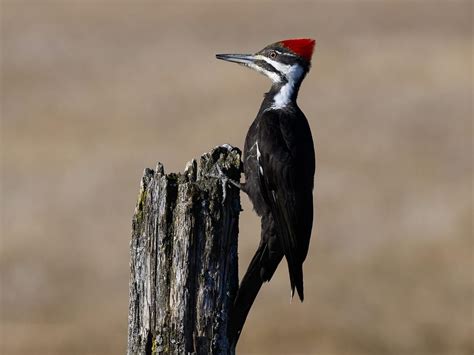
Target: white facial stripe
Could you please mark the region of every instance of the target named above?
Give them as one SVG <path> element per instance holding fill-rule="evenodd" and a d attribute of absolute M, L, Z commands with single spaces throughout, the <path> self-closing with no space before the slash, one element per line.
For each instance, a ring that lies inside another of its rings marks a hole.
<path fill-rule="evenodd" d="M 303 68 L 298 64 L 294 64 L 292 65 L 280 63 L 262 55 L 257 55 L 255 59 L 262 60 L 271 65 L 279 72 L 286 77 L 287 83 L 281 87 L 279 92 L 274 97 L 274 102 L 270 109 L 281 109 L 289 104 L 293 95 L 295 88 L 295 84 L 301 77 L 304 73 Z M 264 74 L 268 77 L 275 83 L 281 82 L 281 77 L 277 73 L 266 70 L 255 65 L 251 64 L 250 66 L 254 69 Z"/>
<path fill-rule="evenodd" d="M 257 55 L 257 59 L 265 60 L 264 61 L 271 65 L 280 72 L 287 77 L 288 81 L 295 81 L 299 79 L 303 73 L 303 69 L 300 65 L 296 64 L 292 65 L 287 64 L 283 64 L 281 63 L 261 55 Z"/>
<path fill-rule="evenodd" d="M 257 71 L 261 73 L 262 73 L 268 77 L 275 83 L 280 82 L 281 80 L 280 76 L 277 73 L 269 71 L 256 65 L 253 63 L 249 64 L 248 65 L 248 66 Z"/>
<path fill-rule="evenodd" d="M 288 73 L 291 67 L 291 65 L 286 65 L 273 60 L 264 56 L 260 55 L 258 55 L 257 58 L 266 62 L 271 65 L 280 72 L 285 75 Z"/>

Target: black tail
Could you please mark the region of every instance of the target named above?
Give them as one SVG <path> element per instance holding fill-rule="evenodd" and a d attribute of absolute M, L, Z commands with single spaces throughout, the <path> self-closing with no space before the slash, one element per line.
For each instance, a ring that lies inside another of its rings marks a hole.
<path fill-rule="evenodd" d="M 288 262 L 288 267 L 292 293 L 292 298 L 294 295 L 294 291 L 296 286 L 297 293 L 301 301 L 302 303 L 304 299 L 303 274 L 302 263 L 295 264 L 291 266 L 289 260 Z"/>
<path fill-rule="evenodd" d="M 283 256 L 275 258 L 274 255 L 270 258 L 269 257 L 266 244 L 262 243 L 257 250 L 249 265 L 247 271 L 242 280 L 234 302 L 234 305 L 230 315 L 230 319 L 228 329 L 228 336 L 231 343 L 231 347 L 235 348 L 246 319 L 254 301 L 264 281 L 268 281 L 272 276 Z"/>
<path fill-rule="evenodd" d="M 253 303 L 262 285 L 263 281 L 260 275 L 260 266 L 263 253 L 264 253 L 265 245 L 260 245 L 250 263 L 246 273 L 242 280 L 235 299 L 233 308 L 230 315 L 230 319 L 228 329 L 228 336 L 231 343 L 231 347 L 234 348 L 239 338 L 242 329 L 248 314 Z"/>

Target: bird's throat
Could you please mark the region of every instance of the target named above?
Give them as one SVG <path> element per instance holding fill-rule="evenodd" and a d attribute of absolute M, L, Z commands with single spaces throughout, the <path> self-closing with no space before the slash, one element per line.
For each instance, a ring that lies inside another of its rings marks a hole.
<path fill-rule="evenodd" d="M 284 80 L 274 83 L 268 95 L 270 99 L 271 96 L 272 100 L 270 104 L 270 109 L 275 109 L 275 110 L 288 108 L 287 107 L 295 104 L 301 83 L 304 78 L 304 71 L 302 67 L 298 65 L 292 65 L 285 73 Z"/>
<path fill-rule="evenodd" d="M 286 107 L 290 104 L 295 102 L 298 90 L 294 82 L 290 81 L 281 86 L 277 92 L 273 97 L 273 101 L 272 108 L 275 109 L 282 109 Z"/>

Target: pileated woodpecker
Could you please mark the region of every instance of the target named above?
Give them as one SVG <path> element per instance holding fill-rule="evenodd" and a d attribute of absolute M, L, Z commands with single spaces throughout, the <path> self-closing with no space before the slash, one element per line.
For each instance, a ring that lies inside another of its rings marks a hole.
<path fill-rule="evenodd" d="M 246 66 L 266 75 L 272 82 L 271 90 L 265 95 L 259 111 L 246 136 L 244 151 L 243 164 L 246 182 L 241 185 L 242 190 L 247 193 L 257 213 L 261 218 L 261 241 L 238 290 L 230 317 L 229 328 L 229 338 L 233 346 L 236 344 L 249 311 L 263 283 L 270 280 L 284 255 L 288 265 L 292 298 L 296 287 L 299 298 L 303 302 L 303 273 L 302 266 L 308 252 L 313 220 L 313 191 L 315 167 L 315 155 L 313 141 L 309 125 L 305 116 L 296 103 L 299 88 L 311 65 L 311 59 L 315 43 L 314 39 L 288 39 L 270 45 L 255 54 L 217 54 L 217 58 Z"/>

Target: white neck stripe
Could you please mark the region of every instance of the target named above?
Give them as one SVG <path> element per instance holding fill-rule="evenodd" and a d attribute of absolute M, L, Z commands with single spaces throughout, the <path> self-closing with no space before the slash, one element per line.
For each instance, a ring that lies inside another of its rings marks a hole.
<path fill-rule="evenodd" d="M 296 84 L 301 78 L 304 73 L 304 69 L 298 64 L 289 65 L 278 62 L 262 55 L 257 55 L 255 59 L 262 60 L 271 65 L 283 76 L 286 78 L 287 82 L 281 87 L 279 91 L 274 97 L 274 101 L 270 109 L 280 109 L 286 107 L 290 102 L 296 88 Z M 257 71 L 262 73 L 271 79 L 273 83 L 279 83 L 283 80 L 278 73 L 267 70 L 252 63 L 248 65 Z"/>
<path fill-rule="evenodd" d="M 296 84 L 300 79 L 304 72 L 302 67 L 296 63 L 295 65 L 291 66 L 289 70 L 285 75 L 288 81 L 286 84 L 281 87 L 279 92 L 274 96 L 274 102 L 272 106 L 273 109 L 280 109 L 286 107 L 290 102 L 296 88 L 295 87 Z"/>

